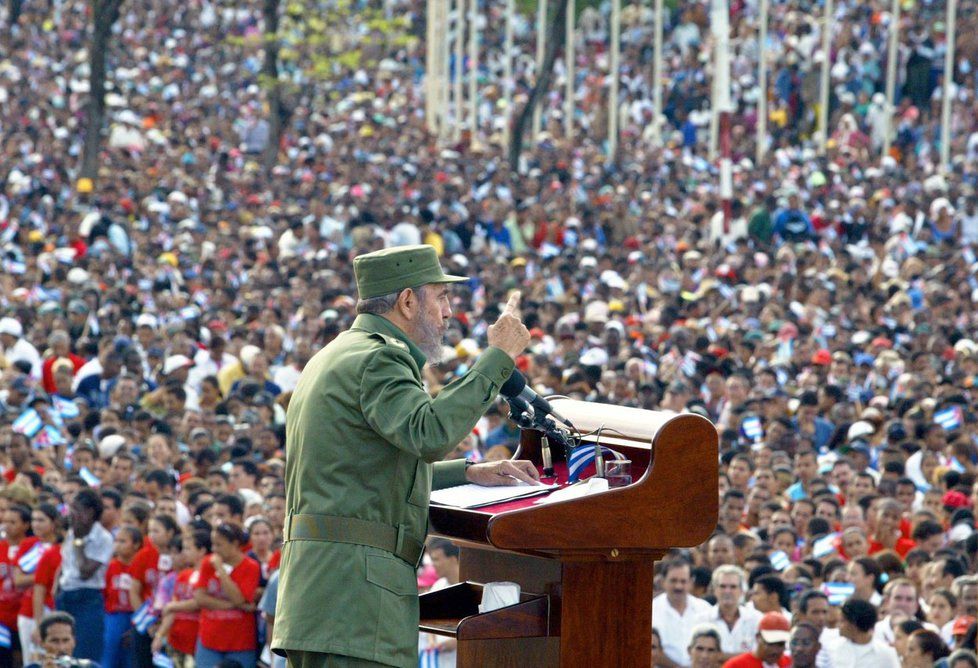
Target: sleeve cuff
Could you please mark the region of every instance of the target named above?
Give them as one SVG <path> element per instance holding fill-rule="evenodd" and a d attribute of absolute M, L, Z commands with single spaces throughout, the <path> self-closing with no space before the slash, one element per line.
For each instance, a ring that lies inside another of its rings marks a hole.
<path fill-rule="evenodd" d="M 501 387 L 511 375 L 515 367 L 515 362 L 507 353 L 497 347 L 488 347 L 481 354 L 473 366 L 472 371 L 481 375 L 488 379 L 497 389 Z"/>
<path fill-rule="evenodd" d="M 466 484 L 468 481 L 465 474 L 467 467 L 467 461 L 463 459 L 435 462 L 434 467 L 432 486 L 433 489 L 439 489 Z"/>

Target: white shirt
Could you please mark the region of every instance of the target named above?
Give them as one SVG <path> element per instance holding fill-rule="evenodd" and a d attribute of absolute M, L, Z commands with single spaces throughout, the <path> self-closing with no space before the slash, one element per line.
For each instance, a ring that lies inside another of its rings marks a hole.
<path fill-rule="evenodd" d="M 757 626 L 761 617 L 757 611 L 744 605 L 739 606 L 739 616 L 731 629 L 720 615 L 719 605 L 713 605 L 706 620 L 715 625 L 720 634 L 721 640 L 721 652 L 725 654 L 740 654 L 753 651 L 756 646 Z"/>
<path fill-rule="evenodd" d="M 682 615 L 669 603 L 666 594 L 662 593 L 654 598 L 652 606 L 653 618 L 653 625 L 659 632 L 662 643 L 662 650 L 670 660 L 682 666 L 689 666 L 691 661 L 687 651 L 691 640 L 693 628 L 698 624 L 705 622 L 710 614 L 711 608 L 710 604 L 692 595 L 687 595 L 687 601 L 685 609 Z"/>
<path fill-rule="evenodd" d="M 857 644 L 846 638 L 842 638 L 831 647 L 830 654 L 833 665 L 837 668 L 900 668 L 900 663 L 897 653 L 894 648 L 874 640 L 866 644 Z"/>
<path fill-rule="evenodd" d="M 281 390 L 284 393 L 293 391 L 297 385 L 299 378 L 301 374 L 301 370 L 297 369 L 294 365 L 290 364 L 280 367 L 274 374 L 272 380 Z"/>
<path fill-rule="evenodd" d="M 187 384 L 191 386 L 196 392 L 200 392 L 203 378 L 210 376 L 216 376 L 222 367 L 228 366 L 237 362 L 237 358 L 227 353 L 222 353 L 222 358 L 220 363 L 216 362 L 211 356 L 210 352 L 206 350 L 201 350 L 194 355 L 194 367 L 189 371 Z"/>
<path fill-rule="evenodd" d="M 60 586 L 63 591 L 71 591 L 83 589 L 95 589 L 100 590 L 105 587 L 105 576 L 109 562 L 113 556 L 114 541 L 111 533 L 104 528 L 99 522 L 95 522 L 90 531 L 83 539 L 84 543 L 83 550 L 86 557 L 99 563 L 99 567 L 89 579 L 81 579 L 80 566 L 74 545 L 74 531 L 70 529 L 61 547 L 62 563 L 60 574 Z"/>

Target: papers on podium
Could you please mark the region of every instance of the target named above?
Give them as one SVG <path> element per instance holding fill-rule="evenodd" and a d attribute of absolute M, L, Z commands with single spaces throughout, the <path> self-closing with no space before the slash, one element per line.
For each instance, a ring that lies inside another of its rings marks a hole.
<path fill-rule="evenodd" d="M 533 485 L 523 482 L 514 485 L 489 487 L 472 484 L 468 484 L 431 491 L 430 501 L 434 504 L 464 508 L 476 508 L 521 498 L 543 494 L 557 488 L 556 484 L 543 484 Z"/>

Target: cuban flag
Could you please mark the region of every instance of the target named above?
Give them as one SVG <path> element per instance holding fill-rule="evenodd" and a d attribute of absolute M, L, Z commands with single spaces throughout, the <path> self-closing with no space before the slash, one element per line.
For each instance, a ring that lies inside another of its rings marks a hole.
<path fill-rule="evenodd" d="M 618 460 L 625 459 L 624 455 L 603 446 L 582 445 L 574 449 L 568 460 L 568 482 L 572 483 L 578 481 L 585 468 L 594 462 L 596 447 L 602 447 L 602 456 L 612 458 Z"/>
<path fill-rule="evenodd" d="M 933 418 L 935 423 L 940 425 L 944 430 L 949 432 L 960 428 L 963 423 L 963 413 L 960 405 L 954 405 L 943 409 L 935 413 Z"/>
<path fill-rule="evenodd" d="M 41 429 L 43 425 L 43 421 L 39 413 L 34 408 L 30 408 L 25 411 L 13 422 L 12 427 L 15 432 L 21 433 L 29 437 L 35 436 Z"/>
<path fill-rule="evenodd" d="M 422 650 L 419 654 L 419 668 L 438 668 L 439 662 L 439 649 L 428 649 Z"/>
<path fill-rule="evenodd" d="M 834 540 L 840 535 L 837 533 L 831 533 L 815 541 L 812 547 L 812 555 L 816 558 L 821 558 L 830 554 L 836 550 Z"/>
<path fill-rule="evenodd" d="M 34 573 L 40 560 L 45 548 L 44 544 L 38 542 L 33 545 L 17 562 L 18 567 L 26 574 Z"/>
<path fill-rule="evenodd" d="M 684 356 L 681 365 L 681 370 L 686 376 L 691 377 L 696 374 L 697 364 L 702 359 L 700 355 L 692 351 L 688 351 Z"/>
<path fill-rule="evenodd" d="M 165 653 L 161 652 L 153 653 L 152 660 L 152 665 L 157 668 L 174 668 L 174 661 L 168 657 Z"/>
<path fill-rule="evenodd" d="M 12 635 L 10 629 L 3 625 L 0 625 L 0 647 L 7 649 L 10 649 L 12 646 Z"/>
<path fill-rule="evenodd" d="M 86 467 L 83 467 L 79 472 L 79 476 L 91 487 L 98 487 L 100 484 L 100 479 Z"/>
<path fill-rule="evenodd" d="M 855 586 L 851 583 L 842 583 L 831 582 L 823 584 L 821 588 L 823 593 L 827 596 L 829 604 L 833 606 L 840 606 L 850 597 L 854 594 Z"/>
<path fill-rule="evenodd" d="M 77 404 L 72 400 L 55 395 L 52 397 L 52 401 L 55 412 L 60 415 L 63 419 L 70 419 L 78 417 L 81 414 Z"/>
<path fill-rule="evenodd" d="M 761 442 L 764 438 L 764 431 L 760 416 L 752 415 L 744 418 L 741 423 L 741 433 L 749 442 L 756 443 Z"/>
<path fill-rule="evenodd" d="M 35 448 L 43 448 L 56 446 L 66 444 L 67 441 L 58 428 L 51 425 L 46 425 L 42 431 L 35 437 L 33 444 Z"/>
<path fill-rule="evenodd" d="M 137 632 L 143 635 L 147 635 L 151 626 L 159 620 L 153 613 L 151 607 L 151 601 L 147 599 L 137 611 L 133 613 L 131 620 L 133 626 Z"/>
<path fill-rule="evenodd" d="M 791 563 L 788 555 L 783 550 L 778 550 L 770 555 L 771 566 L 780 572 L 785 570 Z"/>

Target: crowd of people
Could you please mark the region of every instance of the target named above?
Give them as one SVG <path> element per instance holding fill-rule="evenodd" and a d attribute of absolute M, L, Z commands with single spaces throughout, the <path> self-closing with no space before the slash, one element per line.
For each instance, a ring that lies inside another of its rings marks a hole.
<path fill-rule="evenodd" d="M 391 0 L 378 10 L 408 20 L 395 40 L 356 19 L 371 3 L 319 3 L 373 54 L 359 65 L 335 59 L 325 73 L 286 63 L 288 112 L 275 167 L 263 165 L 270 130 L 261 59 L 262 3 L 195 0 L 177 6 L 155 0 L 124 4 L 109 50 L 108 130 L 97 179 L 76 179 L 88 89 L 88 2 L 24 2 L 16 25 L 0 7 L 0 443 L 4 484 L 0 494 L 5 549 L 0 549 L 0 666 L 36 660 L 46 613 L 56 608 L 72 614 L 78 631 L 74 654 L 112 667 L 164 660 L 199 664 L 281 662 L 267 653 L 284 516 L 284 414 L 303 365 L 356 317 L 352 257 L 387 246 L 430 242 L 449 272 L 471 277 L 452 292 L 454 317 L 443 352 L 424 372 L 432 393 L 471 366 L 511 289 L 523 290 L 522 316 L 533 337 L 518 365 L 539 392 L 653 410 L 697 412 L 716 422 L 721 442 L 720 525 L 708 544 L 673 555 L 659 568 L 655 665 L 775 664 L 868 665 L 973 666 L 978 605 L 976 503 L 978 234 L 977 15 L 959 14 L 950 172 L 937 169 L 945 33 L 942 3 L 905 1 L 891 152 L 881 157 L 885 127 L 884 75 L 889 3 L 836 2 L 831 52 L 830 139 L 823 154 L 813 141 L 821 50 L 820 4 L 798 0 L 772 4 L 768 44 L 757 46 L 757 2 L 731 2 L 734 184 L 733 218 L 724 226 L 715 167 L 707 158 L 712 65 L 708 2 L 681 3 L 667 12 L 663 114 L 653 118 L 651 10 L 640 2 L 623 7 L 620 145 L 614 161 L 606 156 L 608 3 L 584 8 L 578 19 L 574 140 L 563 137 L 563 63 L 543 104 L 543 132 L 528 140 L 518 174 L 511 171 L 502 142 L 502 5 L 480 5 L 479 126 L 473 141 L 440 147 L 423 119 L 424 2 Z M 499 406 L 452 455 L 473 459 L 509 457 L 519 433 Z M 534 79 L 532 19 L 517 20 L 514 99 L 521 106 Z M 754 164 L 759 52 L 770 65 L 768 157 Z M 441 544 L 418 577 L 420 587 L 457 576 L 452 545 Z M 420 639 L 421 658 L 449 663 L 452 645 L 431 637 Z M 292 25 L 287 46 L 302 48 L 302 25 Z"/>

